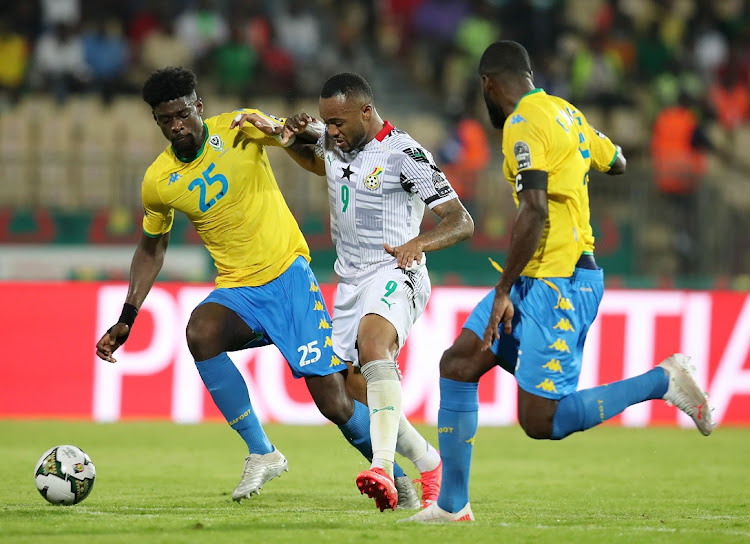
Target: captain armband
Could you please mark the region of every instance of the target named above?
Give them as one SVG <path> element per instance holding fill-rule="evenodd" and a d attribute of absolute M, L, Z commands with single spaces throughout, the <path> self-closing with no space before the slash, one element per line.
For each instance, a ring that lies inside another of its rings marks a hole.
<path fill-rule="evenodd" d="M 523 170 L 516 175 L 515 182 L 515 190 L 517 194 L 527 189 L 531 189 L 547 191 L 548 181 L 548 172 L 540 170 Z"/>

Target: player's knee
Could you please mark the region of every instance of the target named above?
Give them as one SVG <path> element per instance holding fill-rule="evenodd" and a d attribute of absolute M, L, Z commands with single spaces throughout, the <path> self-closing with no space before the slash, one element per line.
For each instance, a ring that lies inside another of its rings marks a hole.
<path fill-rule="evenodd" d="M 552 439 L 552 421 L 531 416 L 526 417 L 519 417 L 519 423 L 522 428 L 528 437 L 537 440 Z"/>
<path fill-rule="evenodd" d="M 186 338 L 188 347 L 192 355 L 196 361 L 202 361 L 216 356 L 222 351 L 217 344 L 217 340 L 219 332 L 213 324 L 205 322 L 201 323 L 191 318 L 186 329 Z"/>
<path fill-rule="evenodd" d="M 339 394 L 335 395 L 331 395 L 319 400 L 317 404 L 319 410 L 323 416 L 336 425 L 343 425 L 351 418 L 354 408 L 352 399 L 346 394 Z"/>
<path fill-rule="evenodd" d="M 464 357 L 455 349 L 452 347 L 445 351 L 440 361 L 440 377 L 462 382 L 476 382 L 480 377 L 473 367 L 471 358 Z"/>

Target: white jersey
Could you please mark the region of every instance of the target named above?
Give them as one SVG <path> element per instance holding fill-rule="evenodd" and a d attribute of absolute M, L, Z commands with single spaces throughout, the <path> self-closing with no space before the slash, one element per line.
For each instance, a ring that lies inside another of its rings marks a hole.
<path fill-rule="evenodd" d="M 334 269 L 343 282 L 356 283 L 383 269 L 396 267 L 396 260 L 383 249 L 384 242 L 394 248 L 419 235 L 425 204 L 430 208 L 458 197 L 443 173 L 436 165 L 431 154 L 406 133 L 395 128 L 387 121 L 380 133 L 362 148 L 346 153 L 341 152 L 324 134 L 319 140 L 316 151 L 325 163 L 329 194 L 331 234 L 338 255 Z"/>

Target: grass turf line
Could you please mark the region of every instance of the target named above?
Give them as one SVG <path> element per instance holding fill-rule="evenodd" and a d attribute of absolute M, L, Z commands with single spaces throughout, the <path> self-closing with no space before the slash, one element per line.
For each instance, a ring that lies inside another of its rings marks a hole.
<path fill-rule="evenodd" d="M 259 495 L 239 505 L 231 501 L 231 492 L 239 479 L 246 450 L 236 434 L 224 424 L 179 425 L 159 422 L 103 424 L 74 422 L 0 421 L 0 455 L 4 485 L 0 486 L 0 539 L 1 543 L 52 541 L 56 542 L 187 542 L 234 543 L 251 539 L 256 542 L 423 542 L 478 543 L 487 542 L 582 543 L 750 542 L 750 456 L 750 429 L 719 428 L 707 439 L 695 431 L 666 428 L 626 429 L 611 426 L 578 434 L 560 442 L 532 441 L 518 428 L 479 428 L 471 477 L 471 500 L 477 523 L 445 526 L 427 526 L 395 523 L 412 512 L 379 512 L 372 501 L 360 495 L 353 479 L 367 464 L 333 426 L 311 427 L 267 425 L 268 436 L 289 460 L 290 472 L 267 483 Z M 67 507 L 49 505 L 38 493 L 33 482 L 33 467 L 39 456 L 51 446 L 68 443 L 77 445 L 90 455 L 98 471 L 93 493 L 79 505 Z M 437 446 L 435 427 L 420 427 L 426 436 Z M 417 477 L 415 469 L 403 459 L 408 475 Z"/>

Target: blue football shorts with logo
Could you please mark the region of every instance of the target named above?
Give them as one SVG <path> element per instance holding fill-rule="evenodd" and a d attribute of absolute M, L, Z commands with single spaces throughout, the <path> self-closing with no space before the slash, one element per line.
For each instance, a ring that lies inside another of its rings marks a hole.
<path fill-rule="evenodd" d="M 581 367 L 583 349 L 587 333 L 596 316 L 603 293 L 603 270 L 576 268 L 570 278 L 550 278 L 540 279 L 521 276 L 511 288 L 510 297 L 515 309 L 511 335 L 504 334 L 501 322 L 501 337 L 493 343 L 491 350 L 499 359 L 498 364 L 506 370 L 514 374 L 520 388 L 535 395 L 552 399 L 559 399 L 574 392 L 577 388 Z M 489 320 L 495 293 L 493 288 L 471 313 L 464 326 L 482 338 Z"/>
<path fill-rule="evenodd" d="M 331 320 L 316 279 L 306 260 L 300 256 L 278 277 L 267 284 L 255 287 L 217 288 L 200 303 L 217 303 L 230 309 L 240 316 L 257 335 L 255 339 L 243 347 L 243 349 L 275 344 L 286 360 L 295 378 L 327 375 L 344 370 L 346 366 L 334 352 L 331 337 Z"/>

